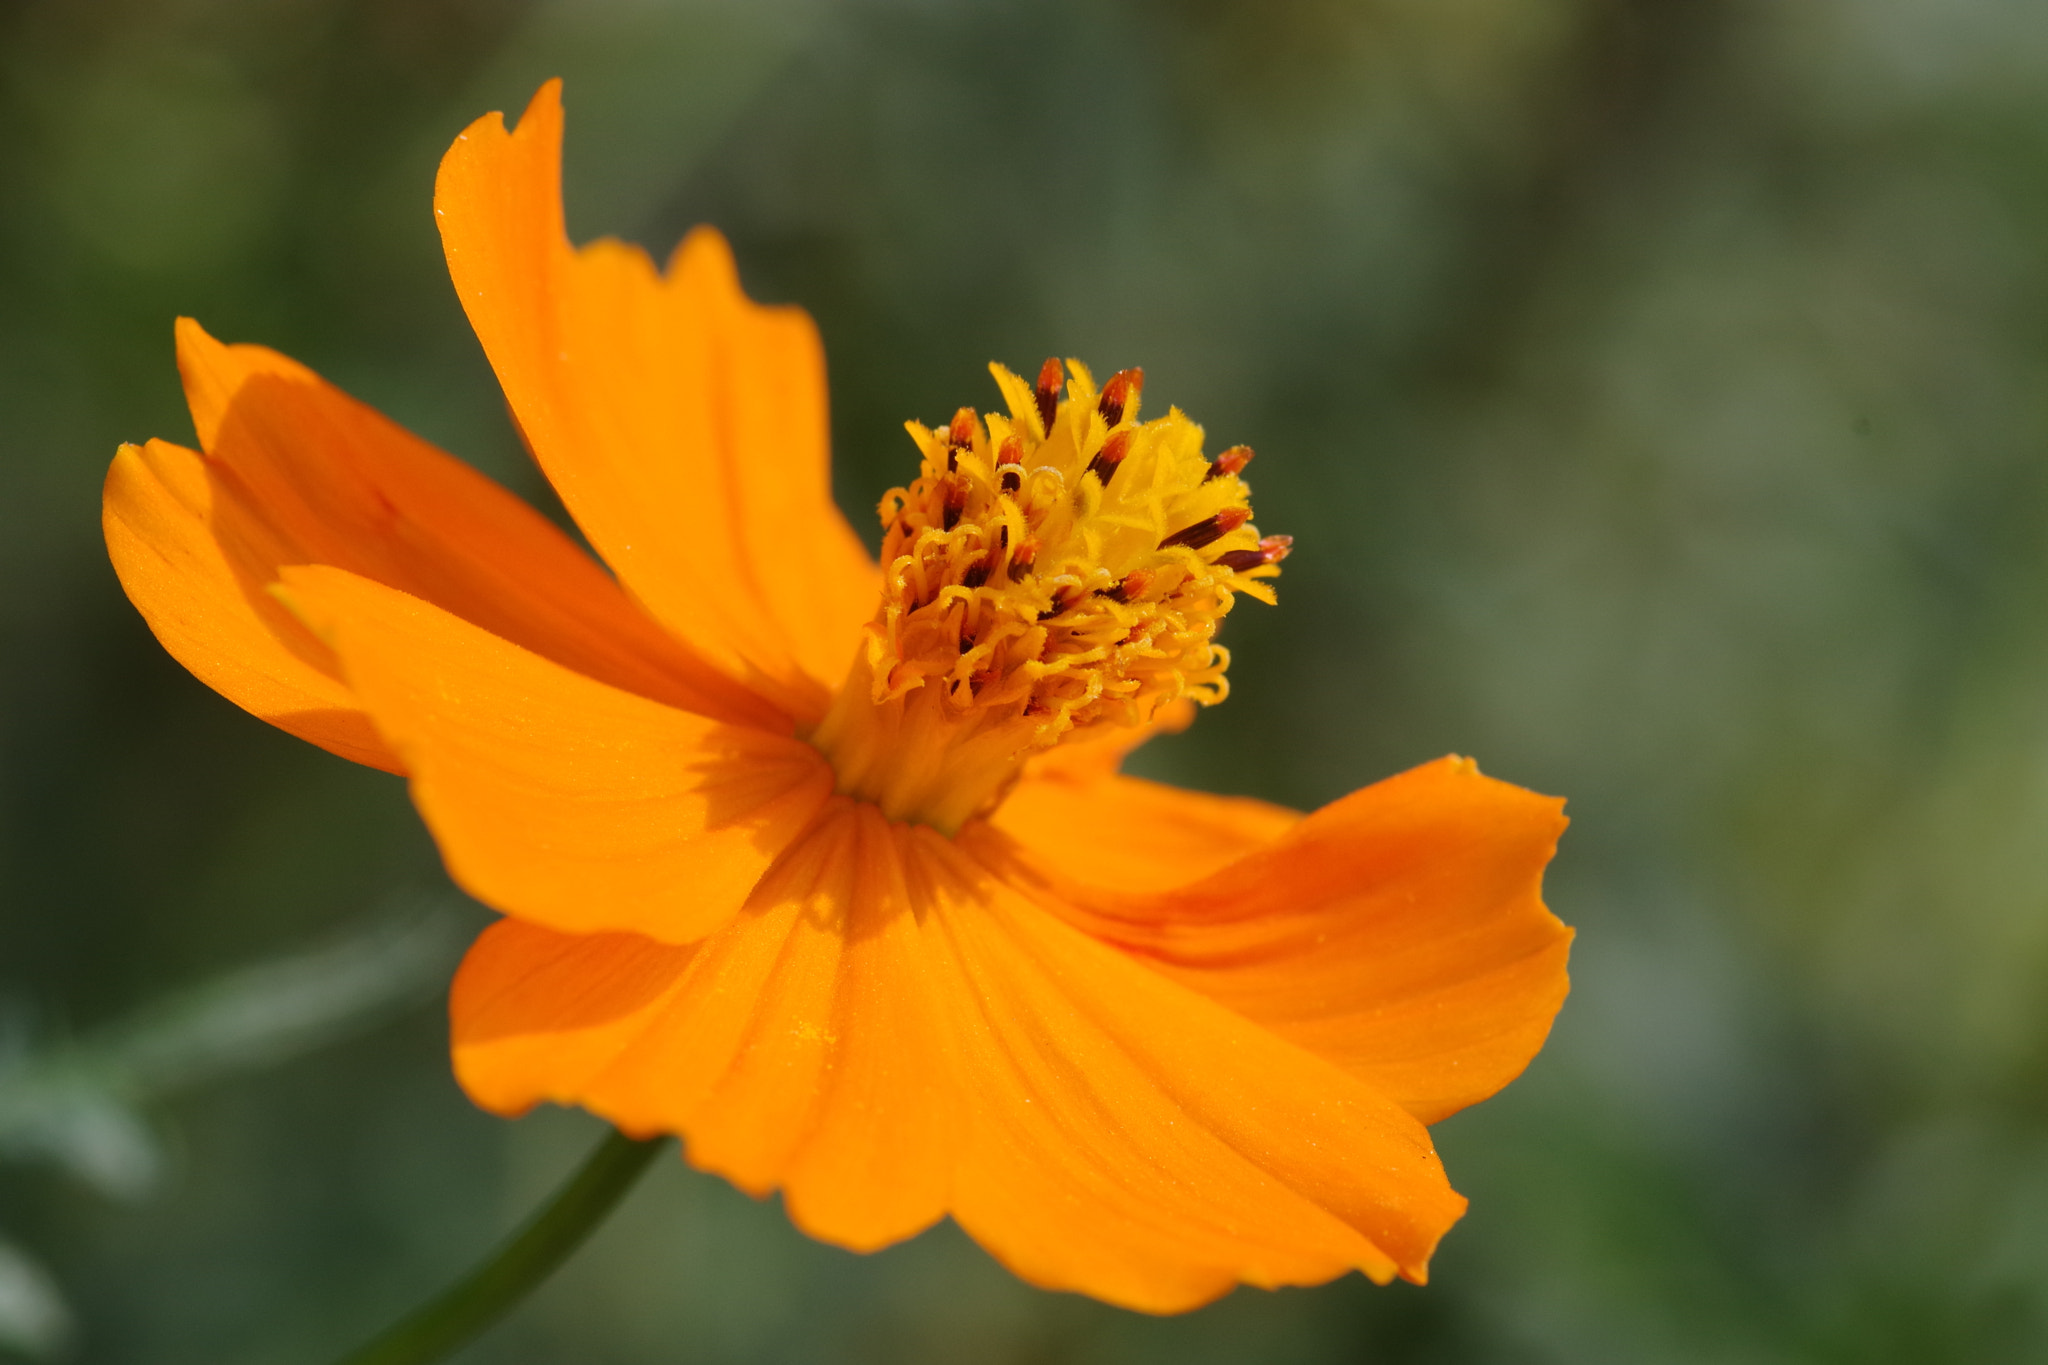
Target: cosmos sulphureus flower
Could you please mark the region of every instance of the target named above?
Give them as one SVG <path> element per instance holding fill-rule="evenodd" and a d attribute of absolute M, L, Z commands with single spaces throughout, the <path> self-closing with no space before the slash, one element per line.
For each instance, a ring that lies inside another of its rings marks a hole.
<path fill-rule="evenodd" d="M 845 1248 L 878 1249 L 950 1216 L 1025 1280 L 1155 1312 L 1188 1309 L 1233 1286 L 1318 1283 L 1348 1271 L 1421 1281 L 1437 1242 L 1462 1211 L 1425 1126 L 1492 1094 L 1524 1069 L 1564 998 L 1569 932 L 1543 906 L 1540 878 L 1564 823 L 1559 805 L 1446 757 L 1304 814 L 1120 775 L 1124 752 L 1227 690 L 1218 626 L 1241 597 L 1269 602 L 1288 540 L 1253 528 L 1244 447 L 1205 456 L 1203 430 L 1177 410 L 1142 419 L 1143 374 L 1049 361 L 1032 380 L 992 366 L 1003 409 L 910 428 L 921 464 L 882 500 L 879 564 L 831 500 L 823 352 L 804 312 L 750 302 L 722 238 L 699 228 L 663 268 L 612 239 L 571 247 L 560 202 L 561 103 L 551 83 L 509 133 L 495 114 L 464 131 L 441 163 L 434 206 L 454 283 L 530 448 L 603 566 L 527 505 L 281 355 L 178 324 L 178 358 L 202 453 L 158 440 L 119 452 L 105 487 L 105 535 L 123 586 L 165 647 L 201 679 L 255 715 L 351 760 L 402 774 L 456 881 L 501 913 L 460 967 L 451 996 L 454 1071 L 478 1105 L 511 1116 L 544 1101 L 585 1107 L 630 1134 L 679 1133 L 692 1162 L 760 1195 L 779 1190 L 801 1229 Z"/>

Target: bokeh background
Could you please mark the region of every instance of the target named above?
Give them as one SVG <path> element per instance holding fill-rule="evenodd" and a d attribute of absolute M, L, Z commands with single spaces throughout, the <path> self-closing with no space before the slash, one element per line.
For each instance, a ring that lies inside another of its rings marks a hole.
<path fill-rule="evenodd" d="M 1261 525 L 1297 536 L 1278 607 L 1233 616 L 1234 700 L 1139 760 L 1152 775 L 1309 806 L 1448 750 L 1572 803 L 1550 901 L 1579 931 L 1572 995 L 1547 1051 L 1509 1092 L 1437 1129 L 1471 1213 L 1443 1245 L 1432 1286 L 1242 1293 L 1185 1319 L 1153 1320 L 1020 1286 L 950 1228 L 868 1259 L 807 1242 L 776 1209 L 666 1161 L 580 1258 L 467 1362 L 924 1362 L 2012 1362 L 2048 1359 L 2048 9 L 2030 0 L 307 0 L 0 0 L 0 1358 L 252 1365 L 334 1355 L 463 1268 L 578 1161 L 596 1126 L 564 1112 L 507 1124 L 471 1111 L 448 1078 L 439 1001 L 448 963 L 487 915 L 451 891 L 397 781 L 338 761 L 235 712 L 166 658 L 120 594 L 98 538 L 98 484 L 118 440 L 190 436 L 171 363 L 171 317 L 279 347 L 538 500 L 544 500 L 444 276 L 428 203 L 435 159 L 465 122 L 566 76 L 571 231 L 667 246 L 698 220 L 726 229 L 754 294 L 811 308 L 830 351 L 840 494 L 858 521 L 915 458 L 899 422 L 995 401 L 985 361 L 1144 364 L 1149 401 L 1186 406 L 1221 444 L 1253 443 Z"/>

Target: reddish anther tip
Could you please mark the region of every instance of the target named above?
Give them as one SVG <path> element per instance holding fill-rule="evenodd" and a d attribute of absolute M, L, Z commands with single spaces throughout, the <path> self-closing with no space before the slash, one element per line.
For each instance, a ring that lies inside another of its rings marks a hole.
<path fill-rule="evenodd" d="M 1250 517 L 1249 509 L 1241 507 L 1228 507 L 1209 517 L 1164 538 L 1158 545 L 1162 549 L 1177 545 L 1199 549 L 1244 525 Z"/>
<path fill-rule="evenodd" d="M 1098 410 L 1111 428 L 1121 422 L 1128 408 L 1133 407 L 1142 389 L 1144 376 L 1142 368 L 1133 367 L 1116 372 L 1105 384 L 1098 401 Z"/>
<path fill-rule="evenodd" d="M 1254 449 L 1245 445 L 1236 445 L 1220 453 L 1212 463 L 1203 481 L 1223 476 L 1239 475 L 1254 457 Z"/>
<path fill-rule="evenodd" d="M 1057 412 L 1058 400 L 1064 377 L 1062 366 L 1057 358 L 1048 358 L 1041 367 L 1035 387 L 1034 396 L 1043 432 L 1049 437 Z"/>
<path fill-rule="evenodd" d="M 1012 582 L 1019 581 L 1031 572 L 1040 547 L 1037 537 L 1028 535 L 1018 546 L 1010 561 L 1008 576 Z"/>
<path fill-rule="evenodd" d="M 1286 535 L 1263 537 L 1256 549 L 1231 551 L 1219 556 L 1215 562 L 1218 566 L 1235 571 L 1241 571 L 1279 562 L 1290 554 L 1293 537 Z"/>
<path fill-rule="evenodd" d="M 1152 570 L 1138 569 L 1131 572 L 1111 588 L 1102 590 L 1102 595 L 1121 603 L 1127 603 L 1142 596 L 1150 586 L 1154 576 Z"/>
<path fill-rule="evenodd" d="M 1004 439 L 999 448 L 996 463 L 1000 465 L 1021 465 L 1023 458 L 1023 447 L 1021 438 L 1013 433 Z"/>
<path fill-rule="evenodd" d="M 1095 474 L 1103 485 L 1107 486 L 1123 459 L 1128 455 L 1132 434 L 1129 429 L 1112 433 L 1090 463 L 1087 472 Z"/>
<path fill-rule="evenodd" d="M 971 449 L 974 443 L 974 437 L 976 433 L 977 415 L 972 407 L 962 407 L 956 412 L 949 426 L 948 439 L 951 445 L 960 449 Z"/>

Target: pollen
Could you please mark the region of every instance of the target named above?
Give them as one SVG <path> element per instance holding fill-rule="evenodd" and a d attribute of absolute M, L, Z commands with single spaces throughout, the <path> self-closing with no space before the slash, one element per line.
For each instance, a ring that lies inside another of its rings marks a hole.
<path fill-rule="evenodd" d="M 1208 706 L 1226 696 L 1228 653 L 1214 638 L 1239 593 L 1272 603 L 1271 581 L 1292 545 L 1288 536 L 1261 536 L 1250 520 L 1247 447 L 1233 446 L 1212 462 L 1203 453 L 1203 430 L 1178 410 L 1141 422 L 1142 369 L 1120 370 L 1098 390 L 1085 365 L 1048 359 L 1033 385 L 999 365 L 991 366 L 1008 414 L 960 409 L 943 428 L 906 424 L 923 457 L 917 479 L 882 498 L 884 586 L 860 655 L 812 739 L 833 761 L 843 793 L 878 803 L 889 818 L 926 823 L 948 832 L 996 804 L 1031 754 L 1112 727 L 1145 727 L 1166 705 L 1185 698 Z"/>

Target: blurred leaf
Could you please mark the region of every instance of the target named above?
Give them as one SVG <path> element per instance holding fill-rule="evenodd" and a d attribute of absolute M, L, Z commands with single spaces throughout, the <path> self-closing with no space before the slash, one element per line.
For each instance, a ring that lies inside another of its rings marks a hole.
<path fill-rule="evenodd" d="M 467 934 L 452 908 L 413 906 L 333 944 L 237 971 L 152 1006 L 95 1033 L 47 1051 L 18 1053 L 0 1064 L 0 1152 L 54 1159 L 102 1192 L 117 1198 L 137 1198 L 152 1187 L 159 1165 L 157 1147 L 135 1106 L 225 1075 L 272 1064 L 336 1039 L 432 995 L 445 982 Z"/>
<path fill-rule="evenodd" d="M 0 1238 L 0 1346 L 42 1359 L 55 1355 L 72 1339 L 75 1320 L 53 1280 L 37 1261 L 9 1241 Z"/>

